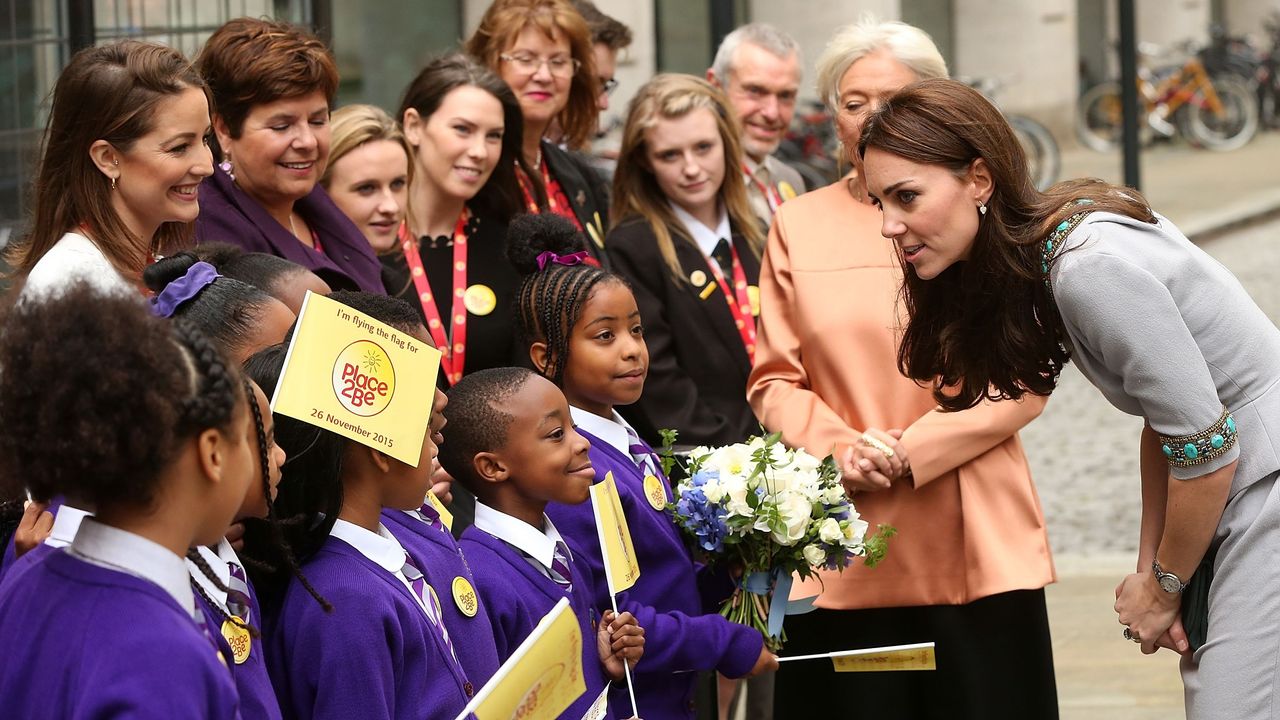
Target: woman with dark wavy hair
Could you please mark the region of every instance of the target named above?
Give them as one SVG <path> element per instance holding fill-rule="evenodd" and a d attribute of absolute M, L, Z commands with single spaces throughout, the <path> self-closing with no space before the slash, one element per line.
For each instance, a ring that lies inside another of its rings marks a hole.
<path fill-rule="evenodd" d="M 908 377 L 931 385 L 941 407 L 957 412 L 989 399 L 1049 394 L 1069 358 L 1118 409 L 1146 419 L 1139 442 L 1143 509 L 1137 571 L 1120 581 L 1115 607 L 1125 636 L 1148 654 L 1163 646 L 1181 653 L 1188 717 L 1268 718 L 1277 698 L 1274 660 L 1280 641 L 1280 568 L 1273 560 L 1280 536 L 1280 452 L 1280 333 L 1230 272 L 1185 237 L 1135 190 L 1092 180 L 1067 181 L 1041 194 L 1033 188 L 1019 143 L 998 110 L 972 88 L 949 80 L 929 80 L 907 87 L 869 119 L 860 144 L 869 193 L 883 213 L 882 234 L 894 242 L 905 268 L 904 300 L 910 316 L 899 353 L 899 366 Z"/>

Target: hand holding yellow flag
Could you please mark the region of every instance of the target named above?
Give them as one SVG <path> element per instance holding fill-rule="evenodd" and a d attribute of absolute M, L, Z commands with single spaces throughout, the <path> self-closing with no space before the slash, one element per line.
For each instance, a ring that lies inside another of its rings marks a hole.
<path fill-rule="evenodd" d="M 592 485 L 590 489 L 591 499 L 601 546 L 609 592 L 614 595 L 632 587 L 641 574 L 613 474 L 608 472 L 604 481 Z"/>

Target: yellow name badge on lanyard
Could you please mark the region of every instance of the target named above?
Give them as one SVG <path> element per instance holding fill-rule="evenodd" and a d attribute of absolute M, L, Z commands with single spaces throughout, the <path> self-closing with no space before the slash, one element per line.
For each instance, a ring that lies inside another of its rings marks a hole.
<path fill-rule="evenodd" d="M 221 627 L 221 634 L 231 650 L 235 665 L 243 664 L 249 657 L 251 650 L 252 638 L 247 628 L 239 618 L 233 616 L 224 621 Z"/>

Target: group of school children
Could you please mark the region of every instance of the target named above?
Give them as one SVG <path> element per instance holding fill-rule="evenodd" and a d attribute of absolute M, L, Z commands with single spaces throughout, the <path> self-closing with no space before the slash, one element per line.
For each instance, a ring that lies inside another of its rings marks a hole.
<path fill-rule="evenodd" d="M 706 610 L 730 593 L 733 581 L 696 563 L 662 503 L 646 493 L 646 481 L 672 493 L 653 449 L 615 412 L 642 393 L 649 360 L 635 297 L 621 278 L 582 260 L 583 235 L 557 215 L 525 215 L 514 219 L 508 235 L 511 261 L 520 273 L 518 324 L 535 369 L 497 368 L 471 373 L 435 398 L 419 462 L 413 466 L 315 425 L 271 413 L 267 399 L 280 377 L 289 342 L 263 338 L 261 323 L 240 327 L 225 321 L 275 300 L 261 289 L 219 272 L 217 252 L 181 252 L 148 268 L 152 300 L 74 280 L 38 299 L 22 297 L 8 313 L 0 337 L 0 410 L 7 428 L 0 440 L 0 477 L 21 482 L 33 501 L 0 569 L 0 701 L 6 717 L 325 718 L 455 718 L 558 600 L 568 598 L 581 627 L 586 691 L 562 716 L 577 719 L 608 686 L 608 718 L 633 715 L 624 678 L 627 667 L 641 718 L 691 718 L 697 671 L 717 670 L 733 678 L 776 666 L 759 633 Z M 616 480 L 642 572 L 635 587 L 611 599 L 587 489 L 608 472 Z M 432 342 L 419 313 L 398 298 L 341 290 L 329 297 L 428 344 Z M 477 497 L 475 522 L 456 540 L 431 499 L 449 500 L 442 471 Z"/>

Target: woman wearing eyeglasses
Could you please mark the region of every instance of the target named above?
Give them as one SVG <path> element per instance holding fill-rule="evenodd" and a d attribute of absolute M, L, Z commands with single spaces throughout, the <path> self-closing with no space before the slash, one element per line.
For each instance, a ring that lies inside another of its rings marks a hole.
<path fill-rule="evenodd" d="M 547 205 L 541 208 L 526 177 L 522 177 L 526 205 L 531 212 L 553 212 L 569 219 L 587 236 L 592 255 L 604 264 L 603 240 L 606 228 L 608 201 L 606 185 L 587 164 L 545 138 L 553 123 L 562 131 L 564 144 L 573 149 L 585 143 L 595 126 L 599 91 L 590 32 L 584 19 L 567 0 L 497 0 L 488 8 L 476 31 L 466 44 L 466 51 L 494 70 L 516 93 L 524 118 L 522 156 L 535 173 L 539 173 L 547 192 Z"/>

